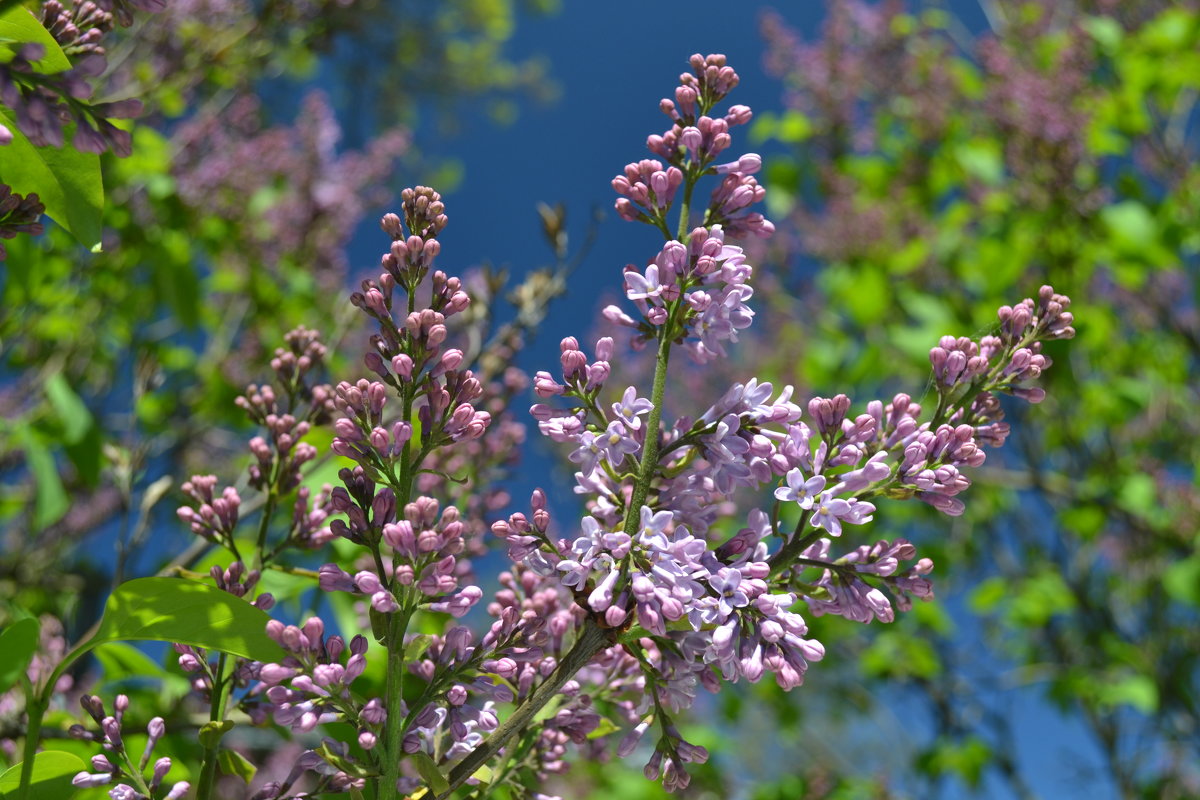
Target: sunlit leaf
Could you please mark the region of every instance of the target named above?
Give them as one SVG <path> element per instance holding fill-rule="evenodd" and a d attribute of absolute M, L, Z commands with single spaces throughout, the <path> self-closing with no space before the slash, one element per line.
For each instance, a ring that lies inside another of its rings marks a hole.
<path fill-rule="evenodd" d="M 34 757 L 34 764 L 28 796 L 28 800 L 65 800 L 75 794 L 76 790 L 71 781 L 76 774 L 87 769 L 85 763 L 78 757 L 69 753 L 51 750 L 37 753 Z M 21 765 L 19 762 L 0 775 L 0 797 L 4 800 L 15 800 L 20 781 Z"/>
<path fill-rule="evenodd" d="M 101 625 L 90 645 L 109 641 L 150 640 L 182 643 L 261 661 L 278 661 L 284 657 L 283 649 L 266 635 L 265 628 L 270 616 L 243 600 L 209 585 L 177 578 L 150 577 L 133 580 L 120 585 L 107 601 Z"/>

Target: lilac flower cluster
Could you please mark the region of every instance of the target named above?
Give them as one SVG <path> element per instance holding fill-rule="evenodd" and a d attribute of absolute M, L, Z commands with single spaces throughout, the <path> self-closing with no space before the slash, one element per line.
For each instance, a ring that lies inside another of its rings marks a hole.
<path fill-rule="evenodd" d="M 50 615 L 43 615 L 38 619 L 39 642 L 24 673 L 33 686 L 44 686 L 70 649 L 61 621 Z M 20 686 L 15 686 L 0 695 L 0 720 L 6 722 L 18 719 L 27 709 L 27 699 Z M 14 762 L 21 760 L 16 740 L 6 732 L 0 739 L 0 751 Z M 52 690 L 56 694 L 66 694 L 76 687 L 75 679 L 69 674 L 63 674 L 57 680 Z"/>
<path fill-rule="evenodd" d="M 13 192 L 9 185 L 0 183 L 0 239 L 11 239 L 22 233 L 37 235 L 43 232 L 45 226 L 39 221 L 46 208 L 36 193 L 30 193 L 24 196 Z M 11 133 L 0 125 L 0 144 L 7 144 L 11 139 Z M 0 262 L 7 259 L 7 250 L 0 242 Z"/>
<path fill-rule="evenodd" d="M 1103 190 L 1077 178 L 1086 163 L 1088 149 L 1087 134 L 1090 115 L 1087 103 L 1079 100 L 1086 94 L 1090 74 L 1095 66 L 1092 45 L 1085 36 L 1066 37 L 1049 64 L 1031 56 L 1024 47 L 1013 45 L 1043 34 L 1055 15 L 1047 10 L 1037 17 L 1031 15 L 1018 24 L 1025 30 L 1011 31 L 1004 40 L 988 36 L 979 41 L 977 55 L 986 77 L 987 89 L 981 105 L 1005 147 L 1005 164 L 1012 171 L 1019 200 L 1044 210 L 1054 202 L 1064 200 L 1080 213 L 1091 213 L 1103 199 Z"/>
<path fill-rule="evenodd" d="M 146 781 L 144 774 L 156 747 L 167 729 L 161 716 L 151 719 L 146 727 L 148 737 L 145 749 L 136 763 L 126 749 L 122 731 L 122 724 L 130 703 L 126 694 L 115 697 L 113 715 L 107 715 L 102 700 L 94 695 L 83 695 L 79 703 L 98 726 L 99 732 L 92 732 L 82 725 L 73 725 L 69 731 L 73 737 L 102 744 L 105 752 L 90 759 L 93 772 L 83 771 L 74 776 L 72 784 L 83 789 L 114 784 L 108 793 L 111 800 L 179 800 L 187 795 L 192 787 L 187 781 L 180 781 L 160 793 L 165 778 L 172 768 L 172 760 L 168 757 L 158 758 L 154 763 L 151 777 Z"/>
<path fill-rule="evenodd" d="M 613 179 L 612 186 L 621 197 L 616 201 L 616 210 L 623 219 L 653 224 L 669 235 L 667 216 L 681 185 L 694 182 L 701 174 L 722 175 L 722 180 L 713 191 L 705 219 L 705 226 L 722 226 L 734 237 L 749 235 L 768 237 L 774 232 L 774 225 L 757 212 L 747 212 L 748 207 L 762 200 L 765 192 L 753 176 L 761 167 L 761 159 L 755 154 L 747 154 L 732 162 L 716 165 L 716 158 L 731 145 L 730 128 L 748 123 L 753 115 L 745 105 L 734 105 L 721 117 L 713 118 L 706 114 L 740 82 L 737 73 L 727 65 L 723 55 L 693 56 L 690 61 L 693 72 L 682 74 L 673 100 L 664 98 L 659 107 L 672 121 L 672 127 L 660 135 L 651 135 L 647 141 L 647 148 L 669 164 L 649 159 L 627 165 L 623 174 Z"/>
<path fill-rule="evenodd" d="M 794 607 L 802 599 L 815 614 L 835 613 L 860 622 L 893 619 L 893 604 L 880 587 L 889 589 L 902 609 L 933 594 L 927 576 L 933 565 L 905 541 L 861 546 L 840 558 L 830 557 L 832 538 L 873 519 L 876 497 L 918 498 L 950 514 L 962 513 L 957 495 L 970 483 L 961 470 L 982 464 L 985 445 L 1000 444 L 1006 431 L 995 393 L 1008 393 L 1036 402 L 1042 390 L 1028 385 L 1049 365 L 1039 342 L 1073 335 L 1068 299 L 1043 286 L 1038 300 L 1001 308 L 999 333 L 979 341 L 946 337 L 930 353 L 940 400 L 932 420 L 921 422 L 921 407 L 902 394 L 852 417 L 849 397 L 813 398 L 804 409 L 792 401 L 790 386 L 777 394 L 770 383 L 738 383 L 696 420 L 686 417 L 660 428 L 663 378 L 672 345 L 684 347 L 701 363 L 726 354 L 721 344 L 750 324 L 751 270 L 741 249 L 725 243 L 725 193 L 714 192 L 703 225 L 674 241 L 665 220 L 677 198 L 688 197 L 714 152 L 731 146 L 727 130 L 704 115 L 737 81 L 720 56 L 692 57 L 694 70 L 663 108 L 678 119 L 679 130 L 650 140 L 651 149 L 672 161 L 667 171 L 654 161 L 630 165 L 614 182 L 623 218 L 655 224 L 669 240 L 644 270 L 626 267 L 625 288 L 641 319 L 610 306 L 604 316 L 635 330 L 633 346 L 658 345 L 654 393 L 647 399 L 628 386 L 617 403 L 602 400 L 616 344 L 601 337 L 590 360 L 572 337 L 562 341 L 561 379 L 542 371 L 534 379 L 538 396 L 571 401 L 565 409 L 539 403 L 531 410 L 544 436 L 573 446 L 577 491 L 591 498 L 578 537 L 553 541 L 542 520 L 513 519 L 493 529 L 509 546 L 509 556 L 548 578 L 556 576 L 589 613 L 588 624 L 609 631 L 625 631 L 636 621 L 646 688 L 634 740 L 656 719 L 662 733 L 646 771 L 672 789 L 687 786 L 686 762 L 704 760 L 705 752 L 681 740 L 669 715 L 691 706 L 698 685 L 717 691 L 720 679 L 757 681 L 768 672 L 786 690 L 802 684 L 807 665 L 825 654 Z M 773 486 L 773 511 L 752 510 L 749 525 L 722 544 L 708 541 L 719 511 L 735 491 Z M 729 175 L 758 169 L 752 154 L 715 171 Z M 697 115 L 710 122 L 703 130 L 689 127 Z M 690 211 L 679 208 L 682 231 Z M 740 234 L 763 227 L 734 226 Z"/>
<path fill-rule="evenodd" d="M 754 293 L 748 282 L 753 270 L 746 262 L 741 248 L 724 244 L 725 232 L 718 224 L 708 228 L 696 228 L 687 246 L 677 241 L 670 241 L 643 273 L 632 265 L 626 266 L 625 277 L 626 296 L 635 303 L 642 316 L 641 321 L 636 321 L 616 306 L 608 306 L 603 313 L 609 321 L 637 329 L 640 335 L 633 340 L 635 348 L 657 337 L 656 329 L 668 321 L 667 306 L 682 298 L 688 310 L 675 322 L 679 329 L 670 332 L 684 340 L 684 347 L 699 364 L 727 355 L 722 343 L 737 341 L 737 333 L 751 324 L 754 313 L 746 303 Z"/>
<path fill-rule="evenodd" d="M 340 663 L 340 656 L 348 650 L 344 638 L 335 635 L 325 638 L 323 621 L 313 616 L 301 626 L 286 626 L 273 619 L 266 632 L 289 654 L 282 662 L 261 664 L 256 671 L 269 702 L 255 709 L 256 715 L 263 716 L 269 711 L 276 723 L 300 732 L 312 731 L 321 722 L 347 716 L 360 722 L 359 745 L 370 751 L 375 745 L 375 735 L 386 715 L 377 700 L 356 704 L 348 687 L 366 670 L 367 639 L 363 636 L 354 636 L 349 645 L 346 664 Z"/>
<path fill-rule="evenodd" d="M 768 73 L 783 79 L 785 105 L 803 114 L 806 125 L 805 147 L 816 154 L 819 205 L 800 203 L 790 217 L 796 231 L 789 245 L 829 261 L 865 258 L 899 249 L 915 238 L 933 235 L 932 227 L 910 197 L 905 174 L 925 176 L 924 145 L 945 142 L 954 112 L 971 102 L 960 94 L 953 71 L 943 68 L 957 53 L 944 32 L 923 24 L 907 25 L 901 2 L 872 3 L 861 0 L 827 0 L 825 18 L 817 41 L 805 41 L 777 12 L 763 12 L 760 27 L 766 46 L 764 63 Z M 919 142 L 903 154 L 914 162 L 887 183 L 889 194 L 872 202 L 862 202 L 862 195 L 876 188 L 859 177 L 835 168 L 847 155 L 880 150 L 877 134 L 897 122 Z"/>
<path fill-rule="evenodd" d="M 42 23 L 67 55 L 88 54 L 105 55 L 105 50 L 101 43 L 105 33 L 113 29 L 113 15 L 91 0 L 86 0 L 67 9 L 60 0 L 47 0 L 42 4 L 41 15 Z"/>
<path fill-rule="evenodd" d="M 131 135 L 108 120 L 134 118 L 142 113 L 142 103 L 135 98 L 101 103 L 87 102 L 95 90 L 91 81 L 102 75 L 108 67 L 102 42 L 104 33 L 112 29 L 112 6 L 87 0 L 69 10 L 58 0 L 46 0 L 41 11 L 41 21 L 66 54 L 76 57 L 72 68 L 56 73 L 44 72 L 37 63 L 46 56 L 44 45 L 36 43 L 14 43 L 12 59 L 0 66 L 0 100 L 12 113 L 19 128 L 35 146 L 63 147 L 66 126 L 74 125 L 73 147 L 83 152 L 101 153 L 111 149 L 117 156 L 128 156 L 131 151 Z M 162 10 L 165 0 L 138 0 L 137 5 L 145 10 Z M 128 10 L 123 2 L 117 10 L 123 25 L 130 23 Z M 7 143 L 13 134 L 0 125 L 0 141 Z"/>
<path fill-rule="evenodd" d="M 463 528 L 456 507 L 448 507 L 439 516 L 437 500 L 423 496 L 405 506 L 402 518 L 396 519 L 393 491 L 385 487 L 376 492 L 373 483 L 365 478 L 360 467 L 353 472 L 343 469 L 344 487 L 334 489 L 332 501 L 334 510 L 348 515 L 350 524 L 335 520 L 334 532 L 354 542 L 381 551 L 382 571 L 363 570 L 352 576 L 333 563 L 320 568 L 320 585 L 323 590 L 352 592 L 369 597 L 371 608 L 382 615 L 400 609 L 395 592 L 400 587 L 415 587 L 427 602 L 429 610 L 449 613 L 461 618 L 483 595 L 477 587 L 469 585 L 458 591 L 460 575 L 456 556 L 464 551 Z M 387 551 L 378 548 L 381 542 L 387 545 Z M 369 504 L 363 505 L 368 497 L 373 497 Z"/>
<path fill-rule="evenodd" d="M 602 336 L 589 357 L 572 336 L 561 341 L 560 375 L 536 374 L 533 414 L 543 435 L 570 446 L 577 490 L 588 502 L 578 530 L 557 539 L 543 492 L 534 491 L 528 509 L 489 526 L 515 564 L 485 608 L 492 622 L 482 635 L 450 622 L 436 636 L 415 632 L 444 614 L 460 620 L 483 599 L 469 557 L 482 550 L 478 522 L 424 492 L 453 480 L 462 452 L 497 456 L 479 441 L 492 427 L 501 388 L 487 389 L 451 329 L 472 301 L 462 280 L 435 268 L 448 218 L 438 192 L 422 186 L 402 192 L 402 211 L 381 220 L 392 241 L 377 280 L 366 280 L 350 300 L 376 328 L 363 361 L 374 377 L 329 387 L 309 381 L 326 354 L 314 331 L 296 329 L 273 359 L 275 385 L 251 385 L 237 403 L 266 433 L 251 440 L 249 483 L 263 503 L 253 559 L 241 557 L 236 531 L 249 504 L 213 476 L 195 476 L 182 487 L 193 502 L 178 512 L 196 534 L 229 550 L 236 560 L 209 573 L 217 588 L 267 610 L 275 599 L 258 591 L 264 569 L 314 576 L 322 590 L 358 596 L 385 673 L 382 695 L 365 692 L 368 636 L 328 636 L 319 617 L 294 626 L 272 619 L 266 632 L 287 654 L 275 663 L 251 662 L 176 644 L 180 664 L 212 711 L 197 792 L 211 798 L 225 717 L 231 698 L 255 721 L 288 727 L 309 747 L 323 724 L 349 723 L 354 743 L 327 738 L 298 757 L 283 780 L 267 779 L 253 800 L 370 790 L 381 799 L 419 793 L 443 799 L 468 782 L 527 789 L 566 768 L 571 747 L 598 759 L 607 751 L 605 714 L 630 727 L 614 750 L 625 757 L 657 726 L 644 773 L 674 791 L 689 785 L 688 765 L 706 761 L 707 750 L 684 739 L 675 720 L 703 689 L 770 676 L 785 690 L 802 684 L 809 666 L 826 655 L 800 612 L 884 622 L 932 593 L 931 564 L 906 540 L 847 543 L 839 557 L 833 543 L 872 521 L 879 498 L 917 498 L 949 514 L 961 513 L 965 475 L 1008 435 L 997 395 L 1007 393 L 1036 403 L 1043 395 L 1033 383 L 1050 364 L 1040 343 L 1074 335 L 1068 299 L 1043 286 L 1037 298 L 1000 308 L 997 332 L 979 340 L 945 337 L 929 352 L 938 401 L 930 419 L 904 393 L 855 413 L 845 394 L 794 402 L 791 389 L 752 379 L 734 384 L 698 416 L 663 420 L 666 379 L 672 348 L 682 348 L 701 364 L 716 360 L 752 321 L 752 266 L 727 237 L 770 234 L 771 224 L 749 208 L 762 197 L 755 154 L 713 165 L 733 143 L 728 130 L 752 116 L 742 105 L 716 116 L 712 110 L 739 82 L 722 55 L 697 56 L 664 109 L 675 125 L 647 143 L 663 160 L 634 164 L 614 182 L 621 216 L 657 226 L 667 241 L 644 268 L 626 267 L 623 286 L 637 317 L 614 307 L 604 313 L 633 329 L 631 345 L 656 349 L 655 377 L 648 395 L 635 386 L 609 391 L 617 342 Z M 94 787 L 127 778 L 109 793 L 118 800 L 155 799 L 171 762 L 160 758 L 149 781 L 142 775 L 165 725 L 150 721 L 151 744 L 136 766 L 123 750 L 120 725 L 128 700 L 109 718 L 94 697 L 84 701 L 102 733 L 76 732 L 108 748 L 75 782 Z M 315 497 L 301 479 L 317 452 L 304 440 L 313 425 L 333 418 L 332 453 L 353 463 Z M 324 545 L 337 539 L 344 559 L 314 572 L 279 562 L 283 550 Z M 735 497 L 752 493 L 772 505 L 749 510 L 745 526 L 729 537 L 721 518 L 736 518 Z M 690 202 L 699 181 L 717 180 L 700 225 L 692 225 Z M 269 542 L 273 514 L 295 495 L 288 534 Z M 313 790 L 293 789 L 307 772 L 315 776 Z M 165 796 L 179 798 L 189 787 L 178 783 Z"/>
<path fill-rule="evenodd" d="M 313 496 L 310 488 L 302 486 L 302 468 L 318 454 L 315 447 L 302 440 L 315 424 L 324 424 L 335 410 L 334 391 L 326 384 L 312 382 L 312 376 L 322 368 L 326 350 L 317 332 L 302 326 L 285 334 L 285 347 L 277 348 L 271 363 L 279 389 L 269 384 L 251 384 L 235 401 L 251 421 L 265 429 L 266 436 L 255 436 L 248 442 L 253 461 L 248 469 L 250 486 L 270 497 L 266 520 L 278 499 L 296 491 L 292 523 L 287 535 L 269 552 L 264 551 L 266 528 L 261 528 L 257 545 L 263 562 L 269 562 L 281 551 L 292 546 L 315 548 L 329 541 L 334 535 L 325 523 L 332 510 L 329 488 Z M 179 517 L 197 535 L 222 545 L 241 560 L 234 534 L 239 521 L 242 499 L 235 487 L 227 486 L 218 493 L 216 475 L 195 475 L 180 488 L 193 502 L 176 510 Z"/>

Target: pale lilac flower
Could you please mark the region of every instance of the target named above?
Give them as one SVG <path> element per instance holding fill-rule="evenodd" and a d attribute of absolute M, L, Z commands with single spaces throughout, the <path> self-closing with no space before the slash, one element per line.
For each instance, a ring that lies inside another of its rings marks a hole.
<path fill-rule="evenodd" d="M 665 287 L 659 281 L 659 269 L 657 264 L 652 263 L 647 268 L 644 276 L 633 269 L 625 272 L 626 292 L 627 297 L 632 300 L 646 300 L 661 297 Z"/>
<path fill-rule="evenodd" d="M 824 529 L 832 535 L 837 536 L 841 534 L 842 524 L 842 519 L 850 514 L 851 505 L 845 500 L 833 498 L 829 492 L 822 492 L 816 499 L 813 505 L 812 525 Z"/>
<path fill-rule="evenodd" d="M 718 608 L 722 617 L 727 617 L 732 614 L 734 609 L 744 607 L 750 602 L 746 592 L 739 588 L 742 582 L 742 573 L 736 569 L 730 568 L 722 568 L 714 575 L 709 578 L 709 585 L 718 593 Z"/>
<path fill-rule="evenodd" d="M 787 486 L 777 488 L 773 494 L 776 498 L 785 502 L 796 502 L 801 509 L 807 510 L 812 508 L 816 499 L 825 488 L 826 480 L 823 475 L 816 475 L 806 480 L 800 469 L 794 468 L 787 473 L 786 478 Z"/>
<path fill-rule="evenodd" d="M 649 413 L 653 408 L 653 404 L 649 399 L 637 397 L 637 388 L 631 385 L 624 392 L 620 401 L 612 404 L 613 412 L 622 423 L 630 430 L 636 431 L 641 429 L 642 425 L 641 415 Z"/>

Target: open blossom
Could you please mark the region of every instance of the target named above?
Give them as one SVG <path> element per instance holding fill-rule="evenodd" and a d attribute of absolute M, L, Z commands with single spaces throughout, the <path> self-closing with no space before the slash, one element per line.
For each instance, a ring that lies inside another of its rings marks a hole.
<path fill-rule="evenodd" d="M 821 475 L 816 475 L 806 480 L 800 468 L 794 468 L 786 474 L 787 485 L 776 489 L 774 494 L 777 499 L 787 502 L 796 502 L 801 509 L 811 509 L 816 499 L 825 487 L 826 479 Z"/>

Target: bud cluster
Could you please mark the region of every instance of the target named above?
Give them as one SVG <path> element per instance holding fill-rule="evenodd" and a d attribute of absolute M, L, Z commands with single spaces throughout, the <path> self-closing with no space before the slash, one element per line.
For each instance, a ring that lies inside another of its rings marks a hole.
<path fill-rule="evenodd" d="M 106 752 L 91 758 L 92 772 L 83 771 L 75 775 L 71 783 L 78 788 L 89 788 L 113 785 L 108 794 L 114 800 L 179 800 L 187 795 L 191 787 L 187 781 L 177 782 L 167 790 L 160 793 L 165 778 L 172 768 L 172 758 L 162 757 L 154 761 L 152 774 L 147 782 L 143 774 L 149 764 L 156 746 L 165 734 L 166 726 L 162 717 L 154 717 L 146 726 L 147 742 L 139 760 L 135 763 L 126 748 L 122 730 L 123 721 L 130 704 L 129 697 L 120 694 L 115 698 L 113 715 L 107 715 L 100 697 L 85 694 L 80 699 L 81 706 L 98 726 L 98 731 L 91 731 L 82 725 L 73 725 L 70 730 L 72 737 L 100 743 Z"/>

